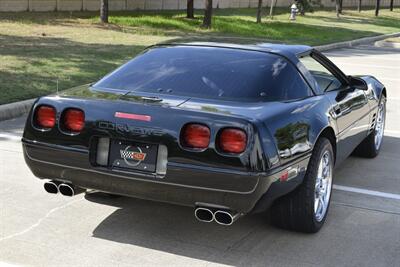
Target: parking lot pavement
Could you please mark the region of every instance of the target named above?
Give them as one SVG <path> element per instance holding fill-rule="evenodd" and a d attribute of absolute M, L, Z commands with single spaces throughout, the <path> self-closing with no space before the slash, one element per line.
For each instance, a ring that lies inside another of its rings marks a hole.
<path fill-rule="evenodd" d="M 0 264 L 23 265 L 91 266 L 137 265 L 150 266 L 159 265 L 198 266 L 221 265 L 248 266 L 400 266 L 400 122 L 396 119 L 400 117 L 400 50 L 386 49 L 368 45 L 333 51 L 326 54 L 349 74 L 373 74 L 387 86 L 388 95 L 386 132 L 381 154 L 374 160 L 351 157 L 336 170 L 332 203 L 326 224 L 319 233 L 312 235 L 295 233 L 276 229 L 268 224 L 266 216 L 245 216 L 229 228 L 213 224 L 199 223 L 194 218 L 192 209 L 188 208 L 122 197 L 113 197 L 93 192 L 68 198 L 46 194 L 42 188 L 42 182 L 34 177 L 24 163 L 20 140 L 25 117 L 0 123 Z"/>

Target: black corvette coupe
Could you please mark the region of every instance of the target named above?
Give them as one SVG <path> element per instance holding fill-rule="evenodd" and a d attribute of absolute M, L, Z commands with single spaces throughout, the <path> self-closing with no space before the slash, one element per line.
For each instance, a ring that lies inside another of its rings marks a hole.
<path fill-rule="evenodd" d="M 95 83 L 78 87 L 53 95 L 39 98 L 33 106 L 28 118 L 22 140 L 25 160 L 36 177 L 47 180 L 44 185 L 47 192 L 71 196 L 86 189 L 92 189 L 108 193 L 190 206 L 194 207 L 195 216 L 199 221 L 230 225 L 238 218 L 246 214 L 270 211 L 272 223 L 284 228 L 306 232 L 317 232 L 327 217 L 332 188 L 333 168 L 353 153 L 370 158 L 377 156 L 382 143 L 385 120 L 386 88 L 372 76 L 347 76 L 322 54 L 311 47 L 260 43 L 242 44 L 211 42 L 176 42 L 149 47 L 141 54 Z"/>

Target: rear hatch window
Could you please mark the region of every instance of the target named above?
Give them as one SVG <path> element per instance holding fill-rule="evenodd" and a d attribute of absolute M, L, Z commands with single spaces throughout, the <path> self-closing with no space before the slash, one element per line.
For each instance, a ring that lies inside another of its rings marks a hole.
<path fill-rule="evenodd" d="M 298 73 L 283 57 L 267 53 L 237 49 L 193 46 L 155 47 L 147 50 L 105 77 L 95 84 L 93 88 L 108 90 L 112 89 L 125 91 L 129 94 L 152 93 L 159 95 L 168 95 L 241 101 L 276 101 L 299 97 L 295 94 L 302 96 L 308 89 L 299 90 L 296 86 L 305 86 Z"/>

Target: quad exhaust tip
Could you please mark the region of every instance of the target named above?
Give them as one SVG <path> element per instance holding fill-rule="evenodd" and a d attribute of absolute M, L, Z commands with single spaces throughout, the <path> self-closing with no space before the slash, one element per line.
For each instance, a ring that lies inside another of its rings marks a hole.
<path fill-rule="evenodd" d="M 199 207 L 195 209 L 195 215 L 196 219 L 202 222 L 210 222 L 214 221 L 221 225 L 223 225 L 228 226 L 233 224 L 239 217 L 239 213 L 235 213 L 227 210 L 214 210 L 214 211 L 208 208 L 203 207 Z"/>
<path fill-rule="evenodd" d="M 44 183 L 44 187 L 45 191 L 52 194 L 56 194 L 61 193 L 62 195 L 71 197 L 77 194 L 81 193 L 85 191 L 85 189 L 78 187 L 75 186 L 69 183 L 62 183 L 57 181 L 51 180 L 53 181 L 48 181 Z"/>
<path fill-rule="evenodd" d="M 58 186 L 56 182 L 52 181 L 48 181 L 50 182 L 45 182 L 44 184 L 44 188 L 47 193 L 56 194 L 59 192 Z"/>
<path fill-rule="evenodd" d="M 228 211 L 220 210 L 219 210 L 214 213 L 214 219 L 218 224 L 228 226 L 232 225 L 239 217 L 239 214 L 237 213 L 232 213 Z"/>
<path fill-rule="evenodd" d="M 212 211 L 210 209 L 201 207 L 199 207 L 195 209 L 195 215 L 196 219 L 202 222 L 212 222 L 214 220 L 214 216 Z"/>
<path fill-rule="evenodd" d="M 69 184 L 63 183 L 58 186 L 58 190 L 61 194 L 65 196 L 69 196 L 71 197 L 75 195 L 75 191 L 73 186 Z"/>

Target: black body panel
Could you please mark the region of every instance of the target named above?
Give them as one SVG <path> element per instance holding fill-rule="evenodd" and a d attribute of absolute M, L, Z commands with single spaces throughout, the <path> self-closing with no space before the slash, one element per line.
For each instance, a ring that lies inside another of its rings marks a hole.
<path fill-rule="evenodd" d="M 291 63 L 311 88 L 313 95 L 300 99 L 273 102 L 208 99 L 174 95 L 144 93 L 137 94 L 120 90 L 99 90 L 88 85 L 73 88 L 56 95 L 39 98 L 34 105 L 28 117 L 23 137 L 24 154 L 27 164 L 38 178 L 70 182 L 76 186 L 129 196 L 192 206 L 204 205 L 226 208 L 245 214 L 253 210 L 257 212 L 265 210 L 277 198 L 296 188 L 302 181 L 315 143 L 321 135 L 330 135 L 336 154 L 336 163 L 341 163 L 370 132 L 380 96 L 383 92 L 383 85 L 371 76 L 362 77 L 368 83 L 368 90 L 361 90 L 345 85 L 337 91 L 321 92 L 311 74 L 303 67 L 297 58 L 298 54 L 311 53 L 313 49 L 303 46 L 276 46 L 274 51 L 274 45 L 244 46 L 203 44 L 188 44 L 208 46 L 211 53 L 217 53 L 220 46 L 234 49 L 253 50 L 281 55 Z M 180 141 L 181 130 L 187 123 L 200 123 L 210 128 L 210 144 L 205 150 L 196 151 L 183 147 Z M 235 155 L 221 152 L 217 145 L 217 134 L 226 127 L 244 130 L 247 134 L 247 147 L 242 153 Z M 64 111 L 70 108 L 77 108 L 85 112 L 85 126 L 79 134 L 73 134 L 63 131 L 60 120 Z M 55 128 L 45 131 L 33 126 L 34 111 L 41 105 L 53 106 L 57 111 Z M 132 144 L 149 150 L 138 152 L 148 155 L 147 165 L 129 166 L 123 163 L 124 148 Z M 100 138 L 108 138 L 112 143 L 112 157 L 115 164 L 99 165 L 96 158 Z M 145 116 L 152 119 L 145 121 L 116 117 L 120 112 Z M 160 146 L 165 149 L 166 171 L 159 172 L 158 168 Z M 288 179 L 282 179 L 282 175 L 289 170 L 295 174 Z M 116 161 L 124 166 L 118 168 Z M 326 65 L 333 64 L 326 59 Z"/>

